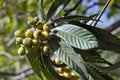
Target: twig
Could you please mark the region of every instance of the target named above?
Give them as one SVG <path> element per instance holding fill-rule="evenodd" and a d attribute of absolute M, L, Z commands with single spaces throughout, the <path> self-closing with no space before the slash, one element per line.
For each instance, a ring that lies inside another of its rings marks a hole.
<path fill-rule="evenodd" d="M 109 31 L 110 32 L 111 32 L 120 26 L 120 20 L 117 21 L 110 25 L 105 28 L 105 30 Z"/>
<path fill-rule="evenodd" d="M 87 12 L 86 11 L 93 7 L 97 5 L 105 5 L 105 3 L 95 2 L 97 3 L 95 3 L 92 5 L 88 7 L 84 10 L 82 12 L 83 14 Z M 116 9 L 120 9 L 120 5 L 114 3 L 112 6 L 113 7 L 118 8 Z"/>
<path fill-rule="evenodd" d="M 29 68 L 19 73 L 15 73 L 5 72 L 0 72 L 0 77 L 3 78 L 10 76 L 14 76 L 12 78 L 12 80 L 19 80 L 31 75 L 32 74 L 34 74 L 34 70 L 33 72 L 32 68 Z"/>
<path fill-rule="evenodd" d="M 66 11 L 67 12 L 63 15 L 66 16 L 71 12 L 75 10 L 83 0 L 78 0 L 78 1 L 73 8 L 70 9 Z"/>
<path fill-rule="evenodd" d="M 89 6 L 84 10 L 82 12 L 83 14 L 87 12 L 86 11 L 93 7 L 97 5 L 105 5 L 105 3 L 95 2 L 97 3 L 92 4 L 94 5 Z M 113 7 L 119 9 L 120 9 L 120 5 L 114 3 L 112 6 Z"/>
<path fill-rule="evenodd" d="M 98 22 L 100 19 L 102 15 L 105 11 L 107 7 L 111 1 L 112 0 L 108 0 L 103 9 L 100 13 L 96 19 L 97 19 L 97 20 L 93 26 L 95 27 Z"/>

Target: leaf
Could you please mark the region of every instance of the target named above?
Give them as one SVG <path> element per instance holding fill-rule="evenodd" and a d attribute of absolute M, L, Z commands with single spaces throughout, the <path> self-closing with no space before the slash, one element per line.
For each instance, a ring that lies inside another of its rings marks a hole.
<path fill-rule="evenodd" d="M 26 48 L 27 52 L 27 55 L 26 55 L 28 59 L 29 60 L 32 67 L 36 74 L 42 79 L 44 78 L 44 80 L 48 80 L 45 78 L 45 76 L 42 71 L 41 67 L 39 63 L 38 56 L 39 58 L 39 54 L 40 53 L 36 52 L 37 51 L 31 48 Z"/>
<path fill-rule="evenodd" d="M 44 56 L 43 60 L 46 66 L 46 67 L 53 76 L 57 78 L 57 80 L 69 80 L 69 79 L 59 76 L 58 74 L 54 69 L 51 62 L 50 57 L 51 56 L 45 56 L 44 54 L 43 58 Z"/>
<path fill-rule="evenodd" d="M 51 7 L 50 8 L 47 14 L 47 20 L 48 20 L 54 17 L 58 14 L 59 14 L 60 11 L 66 7 L 66 5 L 72 0 L 55 0 Z"/>
<path fill-rule="evenodd" d="M 104 72 L 98 68 L 94 65 L 90 63 L 87 63 L 87 69 L 90 75 L 96 80 L 115 80 L 113 78 L 109 76 Z"/>
<path fill-rule="evenodd" d="M 44 5 L 44 8 L 49 5 L 49 4 L 53 2 L 53 0 L 46 0 L 43 5 Z"/>
<path fill-rule="evenodd" d="M 39 0 L 39 4 L 38 4 L 40 11 L 39 10 L 39 15 L 40 21 L 46 20 L 45 19 L 45 14 L 43 6 L 43 0 Z"/>
<path fill-rule="evenodd" d="M 84 61 L 83 61 L 81 56 L 75 53 L 72 49 L 73 48 L 70 48 L 66 43 L 65 45 L 65 41 L 63 46 L 63 44 L 59 45 L 58 41 L 57 43 L 56 40 L 53 39 L 49 41 L 49 43 L 55 55 L 60 58 L 63 62 L 71 68 L 73 69 L 81 75 L 83 79 L 88 80 L 88 76 L 87 71 L 84 65 L 85 65 Z"/>
<path fill-rule="evenodd" d="M 61 38 L 69 44 L 74 47 L 81 49 L 86 50 L 98 47 L 97 39 L 96 38 L 92 33 L 81 27 L 79 27 L 75 25 L 68 24 L 64 24 L 64 25 L 56 27 L 56 28 L 53 29 L 57 31 L 59 31 L 54 35 L 56 35 Z"/>
<path fill-rule="evenodd" d="M 113 35 L 109 32 L 108 32 L 105 30 L 95 27 L 83 24 L 77 21 L 77 23 L 73 22 L 75 23 L 71 23 L 77 25 L 86 29 L 93 33 L 96 37 L 98 39 L 99 49 L 106 50 L 115 51 L 116 52 L 120 52 L 120 39 Z"/>
<path fill-rule="evenodd" d="M 84 21 L 95 20 L 90 17 L 82 16 L 75 15 L 71 15 L 73 16 L 68 16 L 62 17 L 58 20 L 54 21 L 54 22 L 58 21 L 56 22 L 64 22 L 65 20 L 65 22 L 69 21 L 80 20 L 86 20 Z"/>
<path fill-rule="evenodd" d="M 52 68 L 51 65 L 45 63 L 48 63 L 46 62 L 50 63 L 50 62 L 46 57 L 41 54 L 41 56 L 39 58 L 39 62 L 41 65 L 41 67 L 44 72 L 44 74 L 46 74 L 47 79 L 50 80 L 58 80 L 57 77 L 51 74 L 52 73 L 50 69 L 53 69 Z M 47 57 L 48 57 L 48 56 L 47 55 Z M 49 66 L 48 67 L 48 65 L 49 65 Z M 51 68 L 50 68 L 50 67 L 51 67 Z"/>
<path fill-rule="evenodd" d="M 40 58 L 39 60 L 40 54 L 40 52 L 32 48 L 26 48 L 27 52 L 27 57 L 30 62 L 31 65 L 36 74 L 43 80 L 55 80 L 53 76 L 45 69 L 43 65 L 44 65 L 44 63 L 40 63 Z"/>
<path fill-rule="evenodd" d="M 103 58 L 101 56 L 98 51 L 94 50 L 84 50 L 86 51 L 74 48 L 74 51 L 79 54 L 81 54 L 81 55 L 85 62 L 89 62 L 98 63 L 105 63 L 111 65 L 113 65 L 111 63 L 107 61 Z"/>

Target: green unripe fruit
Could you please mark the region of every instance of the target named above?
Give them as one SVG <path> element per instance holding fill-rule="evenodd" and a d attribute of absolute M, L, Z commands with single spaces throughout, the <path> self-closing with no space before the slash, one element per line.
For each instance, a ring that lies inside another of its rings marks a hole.
<path fill-rule="evenodd" d="M 40 30 L 36 30 L 35 32 L 34 30 L 33 37 L 36 39 L 40 39 L 40 36 L 42 31 Z"/>
<path fill-rule="evenodd" d="M 17 37 L 22 37 L 23 35 L 23 31 L 22 30 L 19 30 L 15 31 L 14 35 Z"/>
<path fill-rule="evenodd" d="M 29 38 L 31 38 L 33 35 L 33 31 L 31 29 L 27 29 L 26 33 L 25 31 L 25 36 Z"/>
<path fill-rule="evenodd" d="M 43 30 L 43 28 L 44 22 L 38 22 L 36 25 L 36 26 L 39 30 Z"/>
<path fill-rule="evenodd" d="M 23 44 L 28 47 L 32 44 L 32 39 L 30 38 L 26 38 L 23 40 Z"/>
<path fill-rule="evenodd" d="M 41 35 L 42 39 L 47 40 L 51 39 L 50 38 L 50 34 L 46 31 L 42 31 Z"/>
<path fill-rule="evenodd" d="M 49 45 L 45 45 L 44 47 L 43 45 L 43 53 L 45 54 L 50 52 L 50 46 Z"/>
<path fill-rule="evenodd" d="M 32 41 L 32 45 L 38 45 L 39 43 L 40 42 L 36 39 L 33 39 Z"/>
<path fill-rule="evenodd" d="M 16 40 L 17 45 L 18 44 L 22 44 L 23 40 L 23 38 L 21 37 L 17 37 Z"/>
<path fill-rule="evenodd" d="M 39 17 L 34 17 L 34 21 L 36 24 L 39 20 Z"/>
<path fill-rule="evenodd" d="M 61 60 L 60 59 L 56 57 L 55 60 L 56 65 L 57 64 L 61 64 Z"/>
<path fill-rule="evenodd" d="M 43 26 L 43 30 L 49 32 L 51 28 L 51 25 L 49 24 L 44 24 Z"/>
<path fill-rule="evenodd" d="M 36 50 L 40 49 L 39 48 L 39 45 L 33 45 L 32 48 Z"/>
<path fill-rule="evenodd" d="M 29 17 L 27 23 L 30 25 L 35 25 L 36 23 L 32 17 Z"/>
<path fill-rule="evenodd" d="M 21 55 L 25 55 L 25 48 L 24 47 L 20 47 L 18 50 L 18 54 Z"/>

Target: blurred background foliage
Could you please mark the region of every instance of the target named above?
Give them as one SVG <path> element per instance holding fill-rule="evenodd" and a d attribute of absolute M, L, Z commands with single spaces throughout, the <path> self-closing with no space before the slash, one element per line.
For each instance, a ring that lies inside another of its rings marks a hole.
<path fill-rule="evenodd" d="M 25 30 L 30 27 L 27 23 L 27 18 L 30 16 L 37 16 L 37 15 L 39 12 L 39 1 L 37 0 L 0 0 L 0 80 L 39 80 L 39 79 L 31 70 L 31 74 L 30 72 L 31 68 L 29 63 L 26 57 L 24 56 L 19 56 L 17 53 L 18 47 L 15 43 L 15 40 L 14 33 L 16 29 L 20 29 Z M 107 27 L 113 23 L 118 20 L 120 20 L 120 0 L 111 0 L 111 2 L 108 7 L 101 19 L 102 22 L 101 22 L 96 26 L 104 28 Z M 71 13 L 73 15 L 79 14 L 80 15 L 87 15 L 96 14 L 100 12 L 107 0 L 83 0 L 83 1 L 76 10 Z M 119 61 L 120 55 L 114 54 L 106 51 L 102 53 L 102 57 L 103 57 L 107 60 L 113 63 L 115 63 Z M 76 2 L 78 0 L 71 0 L 71 1 L 67 7 L 66 6 L 66 10 L 64 10 L 58 15 L 60 16 L 68 9 L 72 8 Z M 51 5 L 51 3 L 55 0 L 44 0 L 45 4 L 44 2 L 45 13 L 47 10 Z M 111 73 L 114 77 L 115 76 L 119 77 L 120 75 L 119 69 L 113 71 L 111 71 Z M 119 37 L 120 37 L 120 33 L 119 31 L 115 34 Z M 27 72 L 27 71 L 29 71 L 29 74 L 27 75 L 23 74 Z"/>

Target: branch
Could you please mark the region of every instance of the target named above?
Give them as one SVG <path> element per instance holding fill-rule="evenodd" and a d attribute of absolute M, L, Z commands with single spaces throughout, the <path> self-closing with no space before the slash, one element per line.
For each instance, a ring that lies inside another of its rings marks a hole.
<path fill-rule="evenodd" d="M 105 5 L 105 3 L 95 2 L 97 3 L 95 3 L 92 5 L 88 7 L 83 11 L 82 12 L 83 14 L 86 13 L 87 10 L 97 5 Z M 112 6 L 113 7 L 118 8 L 116 9 L 120 9 L 120 5 L 114 3 Z"/>
<path fill-rule="evenodd" d="M 78 0 L 78 1 L 73 8 L 70 9 L 66 11 L 67 12 L 63 15 L 66 16 L 71 12 L 75 10 L 83 0 Z"/>
<path fill-rule="evenodd" d="M 12 79 L 13 80 L 19 80 L 29 76 L 35 73 L 34 72 L 32 69 L 33 68 L 29 68 L 19 73 L 14 73 L 4 72 L 0 72 L 0 76 L 4 78 L 4 77 L 13 76 Z"/>
<path fill-rule="evenodd" d="M 112 0 L 108 0 L 104 7 L 96 19 L 97 19 L 97 20 L 94 25 L 94 28 L 98 22 L 105 11 L 111 1 Z"/>
<path fill-rule="evenodd" d="M 119 26 L 120 28 L 120 20 L 119 20 L 115 22 L 109 26 L 106 27 L 108 28 L 105 28 L 106 31 L 111 32 L 118 28 Z"/>
<path fill-rule="evenodd" d="M 120 62 L 117 63 L 112 65 L 108 67 L 104 67 L 98 66 L 100 69 L 105 70 L 114 70 L 119 68 L 120 66 Z"/>

